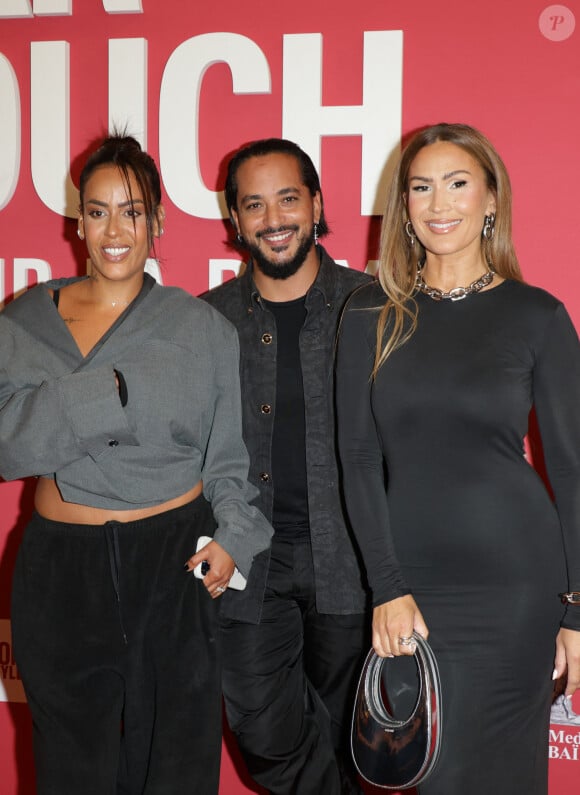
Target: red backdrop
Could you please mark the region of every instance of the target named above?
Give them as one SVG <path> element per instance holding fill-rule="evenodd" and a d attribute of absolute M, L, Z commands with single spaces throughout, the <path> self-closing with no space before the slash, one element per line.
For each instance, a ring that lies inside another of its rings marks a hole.
<path fill-rule="evenodd" d="M 221 211 L 225 159 L 243 141 L 280 134 L 302 143 L 319 165 L 332 235 L 326 244 L 334 257 L 362 270 L 375 259 L 380 210 L 389 163 L 401 136 L 426 123 L 457 120 L 482 128 L 503 155 L 513 180 L 515 241 L 526 279 L 550 290 L 565 302 L 576 323 L 580 323 L 580 280 L 575 243 L 580 173 L 580 27 L 580 2 L 567 0 L 566 7 L 536 0 L 491 0 L 477 5 L 451 0 L 402 2 L 369 0 L 341 6 L 335 0 L 299 1 L 275 8 L 265 2 L 192 4 L 171 0 L 6 0 L 0 4 L 0 302 L 38 279 L 84 272 L 86 255 L 75 234 L 76 184 L 85 151 L 115 122 L 140 138 L 161 165 L 168 222 L 161 250 L 160 279 L 197 293 L 231 275 L 238 258 L 227 242 L 231 235 Z M 0 485 L 0 736 L 0 779 L 4 795 L 33 795 L 29 718 L 11 653 L 8 617 L 11 572 L 22 529 L 31 512 L 31 484 L 17 483 Z M 578 790 L 580 727 L 553 724 L 549 742 L 551 795 L 576 795 Z M 226 749 L 220 793 L 231 795 L 248 791 Z"/>

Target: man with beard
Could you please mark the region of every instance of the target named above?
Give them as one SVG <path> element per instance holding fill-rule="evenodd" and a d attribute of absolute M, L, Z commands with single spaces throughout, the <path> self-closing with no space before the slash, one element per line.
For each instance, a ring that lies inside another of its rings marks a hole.
<path fill-rule="evenodd" d="M 223 685 L 228 721 L 254 780 L 276 795 L 334 795 L 361 792 L 351 764 L 349 735 L 353 695 L 369 641 L 365 590 L 341 504 L 335 447 L 333 376 L 334 345 L 340 313 L 349 294 L 371 277 L 337 265 L 317 241 L 328 232 L 319 178 L 310 158 L 295 143 L 281 139 L 266 139 L 241 148 L 229 163 L 225 192 L 228 209 L 239 241 L 251 254 L 244 274 L 202 296 L 237 326 L 240 342 L 244 437 L 250 456 L 250 479 L 261 491 L 256 503 L 276 528 L 271 550 L 256 558 L 245 592 L 227 592 L 222 603 Z"/>

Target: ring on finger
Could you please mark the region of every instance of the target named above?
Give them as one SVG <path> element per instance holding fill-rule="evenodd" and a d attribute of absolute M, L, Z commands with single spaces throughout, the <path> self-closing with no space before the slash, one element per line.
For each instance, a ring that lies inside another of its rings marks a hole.
<path fill-rule="evenodd" d="M 226 588 L 222 586 L 217 586 L 216 589 L 217 592 L 220 593 L 220 594 L 225 592 Z"/>
<path fill-rule="evenodd" d="M 407 637 L 403 636 L 399 636 L 399 644 L 400 646 L 411 647 L 416 646 L 416 641 L 414 637 L 412 636 Z"/>

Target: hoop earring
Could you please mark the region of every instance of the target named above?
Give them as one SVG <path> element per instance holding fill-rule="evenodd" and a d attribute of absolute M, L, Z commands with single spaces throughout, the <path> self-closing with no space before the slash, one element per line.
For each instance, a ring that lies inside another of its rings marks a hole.
<path fill-rule="evenodd" d="M 493 239 L 495 230 L 495 213 L 490 213 L 490 215 L 486 215 L 484 220 L 484 224 L 482 232 L 482 236 L 485 240 L 490 241 Z"/>
<path fill-rule="evenodd" d="M 407 221 L 404 227 L 405 234 L 407 235 L 408 240 L 410 247 L 414 247 L 416 239 L 416 234 L 410 221 Z"/>
<path fill-rule="evenodd" d="M 318 223 L 314 223 L 313 228 L 313 235 L 314 245 L 318 246 L 319 235 L 318 228 Z"/>

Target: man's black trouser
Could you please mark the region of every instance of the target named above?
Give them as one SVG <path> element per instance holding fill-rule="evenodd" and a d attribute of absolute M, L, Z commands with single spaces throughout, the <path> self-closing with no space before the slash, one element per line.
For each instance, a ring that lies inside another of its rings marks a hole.
<path fill-rule="evenodd" d="M 368 626 L 364 615 L 322 615 L 316 611 L 313 564 L 309 538 L 289 540 L 275 536 L 261 620 L 257 625 L 222 618 L 223 686 L 228 720 L 253 779 L 275 795 L 336 795 L 342 792 L 356 792 L 344 771 L 352 772 L 348 742 L 354 692 L 368 646 Z"/>
<path fill-rule="evenodd" d="M 38 795 L 171 795 L 185 793 L 215 795 L 218 790 L 221 744 L 220 656 L 218 645 L 218 607 L 200 581 L 184 570 L 184 563 L 195 550 L 198 535 L 212 535 L 215 525 L 210 507 L 202 496 L 188 505 L 135 523 L 108 522 L 100 526 L 71 525 L 48 521 L 35 514 L 25 533 L 14 574 L 12 612 L 15 658 L 22 677 L 33 720 Z"/>

